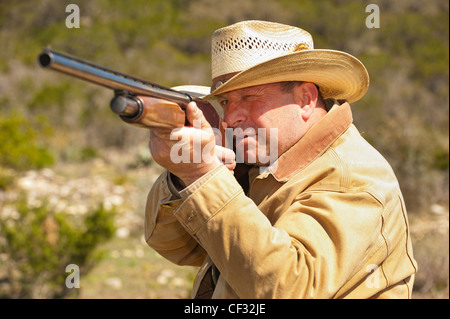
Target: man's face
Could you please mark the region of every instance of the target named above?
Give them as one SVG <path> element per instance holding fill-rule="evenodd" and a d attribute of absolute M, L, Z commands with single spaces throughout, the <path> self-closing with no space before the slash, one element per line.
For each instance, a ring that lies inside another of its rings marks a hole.
<path fill-rule="evenodd" d="M 233 129 L 233 133 L 236 140 L 236 151 L 246 164 L 267 165 L 269 160 L 266 158 L 272 155 L 274 146 L 277 151 L 278 156 L 287 150 L 301 138 L 303 123 L 301 115 L 301 106 L 296 103 L 293 93 L 284 92 L 280 83 L 275 83 L 234 90 L 219 96 L 219 101 L 224 111 L 224 120 L 228 127 Z"/>

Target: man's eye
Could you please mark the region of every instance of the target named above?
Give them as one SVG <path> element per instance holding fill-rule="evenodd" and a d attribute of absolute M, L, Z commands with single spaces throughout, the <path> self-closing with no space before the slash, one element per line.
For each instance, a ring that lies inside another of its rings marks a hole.
<path fill-rule="evenodd" d="M 222 107 L 226 106 L 228 104 L 228 100 L 222 100 L 219 102 Z"/>
<path fill-rule="evenodd" d="M 243 99 L 245 101 L 250 100 L 254 100 L 259 98 L 261 96 L 259 95 L 253 94 L 251 95 L 247 95 L 243 96 L 242 100 Z"/>

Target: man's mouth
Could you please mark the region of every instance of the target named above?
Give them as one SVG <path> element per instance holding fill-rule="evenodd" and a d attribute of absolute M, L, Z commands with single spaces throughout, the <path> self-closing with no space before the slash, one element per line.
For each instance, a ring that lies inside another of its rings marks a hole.
<path fill-rule="evenodd" d="M 244 139 L 249 137 L 253 137 L 257 135 L 254 129 L 249 128 L 245 130 L 244 131 L 240 130 L 241 131 L 237 130 L 234 132 L 233 131 L 233 135 L 235 139 L 235 140 L 239 140 Z"/>

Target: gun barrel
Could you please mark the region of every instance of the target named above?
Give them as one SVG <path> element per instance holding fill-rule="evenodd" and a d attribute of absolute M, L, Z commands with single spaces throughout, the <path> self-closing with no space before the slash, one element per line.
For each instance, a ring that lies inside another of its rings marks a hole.
<path fill-rule="evenodd" d="M 219 115 L 210 103 L 198 97 L 191 97 L 190 93 L 179 91 L 123 73 L 118 72 L 68 54 L 48 49 L 44 49 L 39 55 L 37 60 L 40 66 L 47 69 L 55 70 L 110 89 L 115 90 L 115 97 L 111 100 L 110 109 L 124 121 L 135 126 L 147 128 L 157 127 L 172 128 L 188 125 L 184 112 L 188 103 L 194 100 L 203 112 L 207 121 L 215 128 L 219 128 L 221 121 Z M 149 97 L 153 99 L 152 103 L 145 104 L 139 95 Z"/>
<path fill-rule="evenodd" d="M 74 76 L 87 81 L 115 90 L 122 90 L 131 92 L 137 95 L 145 95 L 172 101 L 182 106 L 187 105 L 192 99 L 189 95 L 181 92 L 133 77 L 92 63 L 75 57 L 48 49 L 44 49 L 38 57 L 38 62 L 42 67 L 51 69 Z"/>

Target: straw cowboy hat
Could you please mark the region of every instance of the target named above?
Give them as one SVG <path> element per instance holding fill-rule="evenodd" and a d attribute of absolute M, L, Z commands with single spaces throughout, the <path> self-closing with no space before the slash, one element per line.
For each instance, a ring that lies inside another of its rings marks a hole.
<path fill-rule="evenodd" d="M 212 36 L 212 85 L 210 94 L 203 96 L 208 100 L 214 99 L 218 95 L 240 88 L 285 81 L 300 81 L 311 82 L 319 86 L 321 94 L 325 99 L 330 98 L 352 102 L 359 100 L 367 91 L 369 84 L 369 76 L 365 67 L 358 59 L 347 53 L 335 50 L 319 49 L 314 49 L 312 36 L 306 31 L 300 28 L 272 22 L 252 20 L 241 22 L 216 30 Z M 191 87 L 191 91 L 196 91 L 200 95 L 206 94 L 206 87 Z"/>

